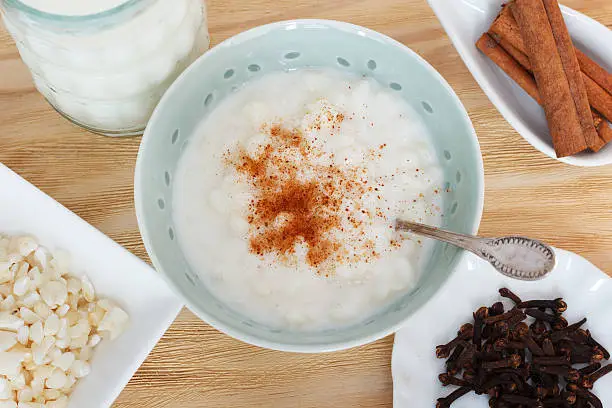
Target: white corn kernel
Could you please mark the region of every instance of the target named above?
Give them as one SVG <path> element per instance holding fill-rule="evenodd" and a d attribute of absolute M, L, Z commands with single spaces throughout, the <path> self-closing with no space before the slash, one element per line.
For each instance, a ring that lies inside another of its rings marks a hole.
<path fill-rule="evenodd" d="M 10 311 L 9 312 L 13 310 L 16 304 L 15 298 L 14 298 L 13 294 L 11 294 L 7 296 L 0 302 L 0 310 L 6 311 Z"/>
<path fill-rule="evenodd" d="M 43 395 L 46 400 L 55 400 L 59 398 L 63 395 L 60 390 L 54 389 L 46 389 L 43 391 Z"/>
<path fill-rule="evenodd" d="M 40 295 L 35 291 L 31 292 L 29 292 L 26 296 L 21 299 L 21 303 L 26 306 L 26 307 L 31 308 L 37 303 L 41 300 Z"/>
<path fill-rule="evenodd" d="M 56 312 L 59 317 L 63 317 L 67 314 L 70 309 L 70 305 L 66 304 L 63 304 L 63 305 L 59 307 L 56 311 Z"/>
<path fill-rule="evenodd" d="M 65 303 L 67 296 L 67 289 L 65 285 L 57 281 L 51 281 L 44 284 L 40 287 L 40 292 L 41 296 L 44 301 L 49 307 L 60 306 Z"/>
<path fill-rule="evenodd" d="M 31 325 L 37 322 L 41 321 L 41 317 L 28 307 L 22 306 L 19 310 L 19 316 L 23 319 L 25 323 Z"/>
<path fill-rule="evenodd" d="M 16 333 L 12 332 L 4 331 L 0 331 L 0 351 L 4 351 L 8 350 L 12 347 L 17 343 Z M 26 327 L 28 326 L 24 326 L 22 327 Z"/>
<path fill-rule="evenodd" d="M 75 360 L 70 369 L 70 372 L 77 378 L 81 378 L 87 376 L 90 372 L 90 365 L 86 361 L 80 360 Z"/>
<path fill-rule="evenodd" d="M 55 369 L 52 373 L 47 379 L 45 384 L 49 388 L 54 389 L 58 389 L 63 388 L 66 382 L 66 374 L 60 369 Z"/>
<path fill-rule="evenodd" d="M 23 326 L 18 329 L 17 333 L 16 338 L 18 342 L 24 345 L 27 345 L 29 341 L 29 326 Z"/>
<path fill-rule="evenodd" d="M 110 339 L 113 340 L 119 336 L 125 329 L 129 321 L 129 317 L 125 311 L 118 307 L 115 307 L 106 314 L 102 320 L 99 325 L 98 330 L 103 331 L 108 331 L 110 335 Z"/>
<path fill-rule="evenodd" d="M 60 328 L 60 321 L 59 317 L 55 314 L 51 313 L 49 317 L 45 320 L 44 325 L 44 334 L 47 335 L 56 335 Z"/>
<path fill-rule="evenodd" d="M 32 389 L 35 395 L 41 394 L 43 392 L 44 388 L 44 378 L 40 376 L 34 375 L 34 376 L 30 384 L 30 386 Z"/>
<path fill-rule="evenodd" d="M 34 393 L 30 387 L 27 386 L 17 392 L 17 398 L 19 402 L 28 402 L 32 401 L 34 397 Z"/>
<path fill-rule="evenodd" d="M 52 312 L 48 305 L 44 302 L 39 302 L 34 305 L 33 311 L 44 320 L 48 318 Z"/>
<path fill-rule="evenodd" d="M 24 374 L 20 371 L 16 374 L 7 376 L 7 378 L 10 382 L 11 386 L 14 390 L 18 390 L 22 389 L 26 386 L 26 382 Z"/>
<path fill-rule="evenodd" d="M 16 332 L 20 327 L 24 325 L 24 321 L 18 317 L 7 312 L 0 312 L 0 330 L 7 330 Z"/>
<path fill-rule="evenodd" d="M 89 302 L 93 302 L 95 299 L 95 293 L 93 285 L 87 276 L 83 276 L 81 280 L 83 297 Z"/>
<path fill-rule="evenodd" d="M 29 335 L 30 335 L 30 339 L 36 344 L 41 344 L 42 341 L 44 337 L 44 333 L 43 326 L 41 321 L 36 322 L 30 326 Z"/>
<path fill-rule="evenodd" d="M 77 380 L 77 378 L 71 373 L 70 372 L 67 376 L 67 378 L 65 386 L 64 385 L 63 391 L 69 392 L 67 391 L 69 391 L 71 387 L 73 387 Z"/>
<path fill-rule="evenodd" d="M 0 377 L 0 400 L 2 400 L 9 399 L 13 397 L 13 393 L 12 388 L 8 380 L 4 377 Z"/>
<path fill-rule="evenodd" d="M 68 278 L 67 281 L 67 287 L 68 293 L 73 294 L 78 294 L 81 290 L 81 281 L 75 278 Z"/>
<path fill-rule="evenodd" d="M 29 277 L 26 275 L 19 278 L 14 282 L 13 289 L 13 293 L 17 296 L 21 297 L 27 293 L 29 291 L 31 282 Z"/>
<path fill-rule="evenodd" d="M 53 360 L 51 364 L 56 367 L 59 368 L 64 371 L 68 371 L 71 367 L 75 360 L 75 354 L 71 352 L 67 352 L 62 354 L 58 357 Z"/>
<path fill-rule="evenodd" d="M 24 236 L 17 239 L 18 250 L 20 254 L 24 257 L 35 251 L 38 247 L 38 245 L 36 241 L 31 237 L 27 236 Z"/>
<path fill-rule="evenodd" d="M 98 334 L 94 334 L 90 336 L 89 341 L 87 345 L 90 347 L 94 347 L 98 345 L 100 343 L 101 339 L 101 338 Z"/>
<path fill-rule="evenodd" d="M 7 376 L 15 376 L 19 374 L 21 369 L 21 364 L 24 360 L 24 354 L 19 352 L 8 351 L 0 352 L 0 374 Z"/>

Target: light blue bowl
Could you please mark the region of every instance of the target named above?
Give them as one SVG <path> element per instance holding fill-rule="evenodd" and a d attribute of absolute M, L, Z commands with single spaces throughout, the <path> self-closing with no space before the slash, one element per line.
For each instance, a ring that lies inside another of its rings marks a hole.
<path fill-rule="evenodd" d="M 430 65 L 408 48 L 390 38 L 365 28 L 344 23 L 324 20 L 299 20 L 276 23 L 256 28 L 231 38 L 209 51 L 184 72 L 166 93 L 154 113 L 144 134 L 138 157 L 135 178 L 135 202 L 140 230 L 147 250 L 155 267 L 164 274 L 168 282 L 184 299 L 189 308 L 202 319 L 227 334 L 249 343 L 273 349 L 304 352 L 321 352 L 347 348 L 371 342 L 394 332 L 438 290 L 458 263 L 462 253 L 455 248 L 441 244 L 437 245 L 415 290 L 404 295 L 386 309 L 354 326 L 309 333 L 272 329 L 249 319 L 224 305 L 223 300 L 212 295 L 187 263 L 174 233 L 172 217 L 172 200 L 173 178 L 179 158 L 197 126 L 233 88 L 272 71 L 300 69 L 306 67 L 331 67 L 348 72 L 370 76 L 395 90 L 419 113 L 433 137 L 437 154 L 444 166 L 445 178 L 452 192 L 444 196 L 444 227 L 461 233 L 473 233 L 477 231 L 483 207 L 483 166 L 477 139 L 467 113 L 449 85 Z"/>

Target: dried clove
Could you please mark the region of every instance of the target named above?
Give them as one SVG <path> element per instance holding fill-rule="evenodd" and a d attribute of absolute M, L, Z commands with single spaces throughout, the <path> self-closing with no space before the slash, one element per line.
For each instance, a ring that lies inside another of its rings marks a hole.
<path fill-rule="evenodd" d="M 532 398 L 527 396 L 507 394 L 505 394 L 500 397 L 503 401 L 509 402 L 515 404 L 522 405 L 530 407 L 541 407 L 542 403 L 536 398 Z"/>
<path fill-rule="evenodd" d="M 568 391 L 575 393 L 578 397 L 584 399 L 596 408 L 603 408 L 603 405 L 600 399 L 596 395 L 591 392 L 580 387 L 574 383 L 569 383 L 566 387 Z M 588 404 L 584 405 L 588 407 Z"/>
<path fill-rule="evenodd" d="M 534 318 L 537 320 L 550 323 L 553 324 L 557 322 L 559 318 L 559 316 L 551 314 L 541 311 L 537 309 L 526 309 L 524 312 L 525 314 Z"/>
<path fill-rule="evenodd" d="M 482 328 L 484 321 L 488 316 L 488 307 L 481 307 L 473 314 L 474 320 L 473 340 L 473 344 L 475 345 L 477 350 L 480 351 L 481 347 L 482 332 Z"/>
<path fill-rule="evenodd" d="M 551 324 L 551 326 L 553 329 L 554 330 L 561 330 L 568 327 L 568 322 L 564 317 L 560 316 L 556 316 L 557 320 Z"/>
<path fill-rule="evenodd" d="M 533 356 L 533 363 L 537 365 L 542 365 L 546 366 L 553 365 L 565 365 L 570 366 L 570 358 L 564 354 L 559 356 L 543 356 L 545 357 L 537 356 Z"/>
<path fill-rule="evenodd" d="M 580 377 L 578 370 L 571 368 L 567 366 L 539 366 L 532 368 L 536 371 L 543 373 L 561 376 L 567 379 L 568 381 L 573 382 L 577 381 Z"/>
<path fill-rule="evenodd" d="M 570 359 L 572 364 L 590 364 L 599 362 L 603 360 L 604 356 L 602 352 L 597 348 L 593 348 L 591 352 L 581 353 L 570 352 Z"/>
<path fill-rule="evenodd" d="M 484 323 L 486 324 L 490 324 L 501 321 L 508 320 L 518 315 L 522 315 L 524 320 L 524 316 L 523 312 L 517 309 L 513 309 L 509 311 L 508 312 L 497 315 L 492 315 L 494 316 L 489 315 L 488 317 L 484 319 Z"/>
<path fill-rule="evenodd" d="M 499 293 L 502 297 L 507 298 L 511 300 L 517 305 L 521 303 L 522 303 L 522 301 L 520 297 L 513 293 L 510 289 L 506 288 L 501 288 L 500 290 L 499 288 Z"/>
<path fill-rule="evenodd" d="M 569 325 L 565 328 L 561 330 L 551 333 L 550 337 L 553 342 L 559 341 L 559 340 L 563 339 L 566 335 L 579 329 L 583 325 L 587 322 L 587 318 L 584 318 L 578 322 L 571 325 Z"/>
<path fill-rule="evenodd" d="M 610 359 L 610 353 L 600 344 L 592 337 L 590 331 L 586 330 L 587 336 L 588 334 L 587 344 L 592 345 L 590 346 L 598 347 L 603 353 L 605 359 L 608 360 Z"/>
<path fill-rule="evenodd" d="M 532 300 L 520 303 L 515 306 L 518 308 L 524 309 L 539 308 L 550 309 L 558 313 L 564 313 L 567 309 L 567 305 L 562 298 L 558 298 L 553 300 Z"/>
<path fill-rule="evenodd" d="M 500 315 L 504 313 L 504 306 L 502 302 L 496 302 L 490 307 L 488 312 L 489 316 L 495 316 Z"/>
<path fill-rule="evenodd" d="M 601 363 L 593 363 L 589 365 L 578 370 L 583 377 L 584 376 L 592 374 L 601 368 Z"/>
<path fill-rule="evenodd" d="M 532 333 L 534 337 L 539 338 L 543 337 L 544 335 L 548 333 L 548 328 L 545 322 L 538 320 L 536 320 L 530 327 Z"/>
<path fill-rule="evenodd" d="M 472 337 L 474 328 L 473 325 L 468 323 L 463 325 L 460 329 L 456 337 L 448 343 L 444 345 L 440 345 L 436 347 L 436 354 L 438 358 L 447 358 L 450 356 L 451 352 L 460 342 L 468 339 Z"/>
<path fill-rule="evenodd" d="M 463 387 L 464 386 L 470 386 L 470 382 L 455 377 L 447 373 L 443 373 L 439 375 L 439 380 L 442 384 L 444 386 L 452 385 L 457 386 Z"/>
<path fill-rule="evenodd" d="M 514 327 L 511 334 L 512 334 L 512 338 L 516 340 L 520 340 L 529 334 L 529 327 L 526 323 L 522 322 L 521 322 Z"/>
<path fill-rule="evenodd" d="M 584 376 L 581 383 L 582 387 L 588 389 L 592 389 L 595 382 L 604 376 L 612 372 L 612 364 L 610 364 L 589 375 Z"/>
<path fill-rule="evenodd" d="M 437 401 L 436 408 L 449 408 L 453 402 L 470 392 L 472 388 L 468 386 L 464 386 L 459 388 L 444 398 L 439 398 Z"/>
<path fill-rule="evenodd" d="M 576 393 L 567 392 L 562 395 L 545 400 L 543 402 L 544 407 L 549 408 L 547 407 L 552 407 L 556 408 L 560 406 L 563 407 L 568 407 L 576 404 L 577 398 Z"/>
<path fill-rule="evenodd" d="M 528 333 L 524 336 L 523 336 L 522 340 L 533 355 L 538 356 L 544 356 L 545 354 L 543 350 L 531 335 L 532 334 Z"/>
<path fill-rule="evenodd" d="M 486 370 L 496 369 L 497 368 L 504 368 L 508 367 L 513 368 L 518 368 L 522 361 L 521 357 L 517 354 L 513 354 L 508 358 L 503 360 L 493 361 L 484 361 L 481 366 Z"/>

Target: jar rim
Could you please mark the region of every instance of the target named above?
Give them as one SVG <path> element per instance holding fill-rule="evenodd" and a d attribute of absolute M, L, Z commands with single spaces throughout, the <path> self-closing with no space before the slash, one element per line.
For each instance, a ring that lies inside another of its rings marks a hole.
<path fill-rule="evenodd" d="M 19 0 L 1 0 L 3 5 L 25 13 L 31 17 L 40 20 L 52 22 L 59 22 L 68 24 L 89 23 L 96 21 L 100 21 L 115 17 L 133 8 L 134 7 L 150 0 L 126 0 L 122 3 L 110 9 L 91 14 L 77 15 L 65 15 L 46 12 L 28 5 Z"/>

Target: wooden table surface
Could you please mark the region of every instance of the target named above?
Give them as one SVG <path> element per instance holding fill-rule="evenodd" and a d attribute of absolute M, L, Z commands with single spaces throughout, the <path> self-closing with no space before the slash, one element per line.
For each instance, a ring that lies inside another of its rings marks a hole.
<path fill-rule="evenodd" d="M 466 68 L 425 0 L 211 0 L 209 4 L 210 33 L 214 44 L 251 27 L 279 20 L 298 18 L 324 18 L 342 20 L 372 28 L 399 40 L 427 59 L 450 83 L 466 107 L 477 131 L 483 153 L 486 178 L 486 198 L 481 233 L 487 235 L 522 234 L 541 239 L 584 256 L 612 276 L 612 166 L 593 168 L 572 167 L 550 159 L 534 149 L 511 128 L 488 100 Z M 390 407 L 392 403 L 392 384 L 390 364 L 393 337 L 349 351 L 322 355 L 300 355 L 264 350 L 243 344 L 216 331 L 185 309 L 114 404 L 114 408 L 277 407 Z M 8 166 L 141 258 L 148 260 L 137 226 L 133 200 L 133 174 L 140 138 L 113 139 L 91 134 L 70 124 L 49 107 L 33 86 L 30 76 L 8 34 L 0 27 L 0 161 Z M 608 0 L 564 0 L 566 4 L 612 28 L 612 2 Z"/>

